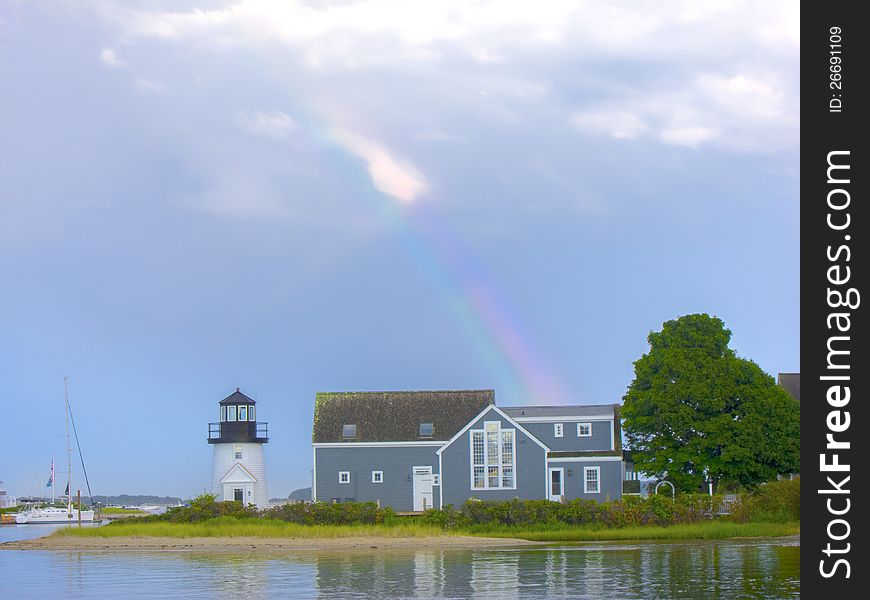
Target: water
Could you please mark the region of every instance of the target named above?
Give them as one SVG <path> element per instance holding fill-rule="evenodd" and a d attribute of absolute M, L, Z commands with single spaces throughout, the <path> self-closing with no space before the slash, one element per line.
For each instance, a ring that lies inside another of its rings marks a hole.
<path fill-rule="evenodd" d="M 137 553 L 104 553 L 0 550 L 0 598 L 116 598 L 120 597 L 201 598 L 560 598 L 594 599 L 687 598 L 799 598 L 799 542 L 781 540 L 705 542 L 604 544 L 488 550 L 376 550 L 372 552 L 255 554 Z M 45 535 L 48 526 L 2 527 L 0 541 Z"/>

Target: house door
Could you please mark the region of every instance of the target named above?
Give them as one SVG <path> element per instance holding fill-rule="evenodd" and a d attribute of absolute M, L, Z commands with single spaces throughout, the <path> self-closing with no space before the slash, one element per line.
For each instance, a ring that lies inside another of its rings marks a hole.
<path fill-rule="evenodd" d="M 234 488 L 233 493 L 234 499 L 235 501 L 244 502 L 244 490 L 239 488 Z"/>
<path fill-rule="evenodd" d="M 561 501 L 561 497 L 564 495 L 564 468 L 548 468 L 548 476 L 549 500 L 556 501 Z"/>
<path fill-rule="evenodd" d="M 414 511 L 422 511 L 433 507 L 433 478 L 431 466 L 413 467 L 413 487 Z"/>

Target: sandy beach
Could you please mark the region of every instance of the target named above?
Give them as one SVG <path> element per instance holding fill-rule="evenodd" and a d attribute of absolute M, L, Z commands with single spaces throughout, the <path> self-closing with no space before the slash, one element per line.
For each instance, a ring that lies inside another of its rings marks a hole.
<path fill-rule="evenodd" d="M 146 537 L 117 537 L 109 538 L 62 536 L 48 536 L 37 539 L 0 543 L 0 550 L 63 550 L 108 552 L 163 551 L 183 552 L 188 551 L 202 552 L 309 551 L 362 551 L 400 549 L 465 549 L 531 546 L 545 544 L 541 542 L 507 538 L 493 538 L 466 536 L 450 536 L 417 538 L 383 537 L 296 538 L 216 537 L 190 538 Z"/>

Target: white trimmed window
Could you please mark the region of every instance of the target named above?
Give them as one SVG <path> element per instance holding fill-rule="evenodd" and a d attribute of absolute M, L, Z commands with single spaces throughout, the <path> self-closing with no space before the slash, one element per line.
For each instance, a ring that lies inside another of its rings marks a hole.
<path fill-rule="evenodd" d="M 227 407 L 228 409 L 228 415 L 227 420 L 232 422 L 237 420 L 236 419 L 236 412 L 237 408 L 235 405 L 231 405 Z"/>
<path fill-rule="evenodd" d="M 600 467 L 583 467 L 584 477 L 584 493 L 600 493 Z"/>
<path fill-rule="evenodd" d="M 351 480 L 350 476 L 350 472 L 344 471 L 340 472 L 339 473 L 339 483 L 342 484 L 349 484 Z"/>
<path fill-rule="evenodd" d="M 256 420 L 255 415 L 255 406 L 251 404 L 248 408 L 248 417 L 249 421 L 254 421 Z"/>
<path fill-rule="evenodd" d="M 220 409 L 220 419 L 223 423 L 227 420 L 227 407 L 225 406 L 221 406 Z"/>
<path fill-rule="evenodd" d="M 248 420 L 247 413 L 247 405 L 243 405 L 238 407 L 238 420 L 241 421 L 246 421 Z"/>
<path fill-rule="evenodd" d="M 563 424 L 561 423 L 555 423 L 554 426 L 554 437 L 559 438 L 563 437 Z"/>
<path fill-rule="evenodd" d="M 242 460 L 242 448 L 241 444 L 234 444 L 234 456 L 235 460 Z"/>
<path fill-rule="evenodd" d="M 372 471 L 372 483 L 383 483 L 383 471 Z"/>
<path fill-rule="evenodd" d="M 577 423 L 577 437 L 592 437 L 591 428 L 591 423 Z"/>
<path fill-rule="evenodd" d="M 471 489 L 516 489 L 516 485 L 514 465 L 516 461 L 515 442 L 515 429 L 502 429 L 500 421 L 484 422 L 484 429 L 470 431 L 471 477 Z"/>

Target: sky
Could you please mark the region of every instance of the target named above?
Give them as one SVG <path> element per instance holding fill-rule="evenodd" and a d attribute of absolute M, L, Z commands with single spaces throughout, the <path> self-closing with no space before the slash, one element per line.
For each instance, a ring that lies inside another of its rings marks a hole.
<path fill-rule="evenodd" d="M 93 493 L 194 496 L 210 487 L 211 461 L 206 424 L 218 419 L 218 402 L 238 387 L 258 402 L 258 418 L 270 424 L 266 455 L 270 497 L 310 485 L 313 404 L 316 391 L 494 388 L 500 406 L 620 403 L 650 332 L 682 314 L 705 312 L 720 317 L 733 332 L 732 347 L 771 374 L 799 371 L 799 7 L 797 2 L 586 1 L 186 0 L 0 1 L 0 378 L 2 393 L 0 480 L 13 496 L 44 492 L 52 454 L 65 470 L 63 376 L 69 376 L 71 402 Z M 84 487 L 78 467 L 73 488 Z"/>

